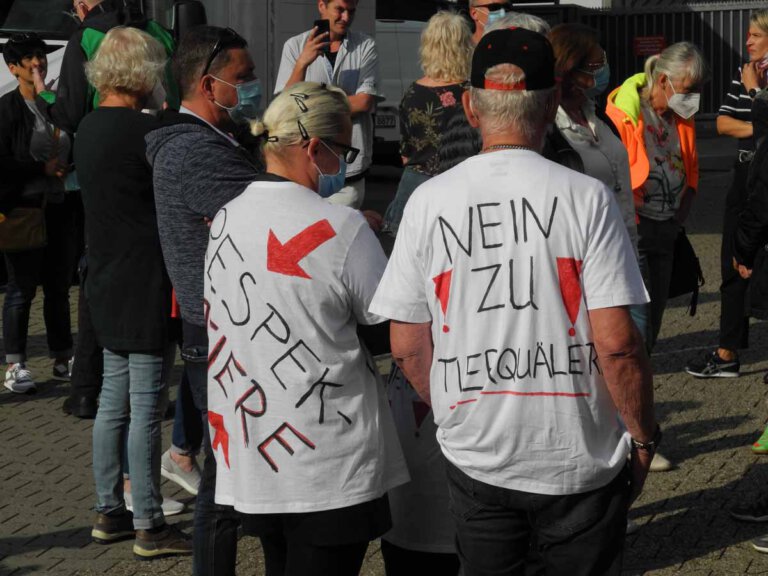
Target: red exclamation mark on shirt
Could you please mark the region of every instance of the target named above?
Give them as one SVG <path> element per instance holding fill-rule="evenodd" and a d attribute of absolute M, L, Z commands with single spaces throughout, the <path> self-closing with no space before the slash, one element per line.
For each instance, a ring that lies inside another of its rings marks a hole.
<path fill-rule="evenodd" d="M 448 270 L 439 274 L 432 279 L 435 285 L 435 293 L 440 303 L 444 318 L 445 320 L 450 293 L 452 270 Z M 442 328 L 443 332 L 447 333 L 451 330 L 448 325 L 444 324 Z"/>
<path fill-rule="evenodd" d="M 557 265 L 561 296 L 572 327 L 567 331 L 572 338 L 576 334 L 574 326 L 578 316 L 582 293 L 580 279 L 582 264 L 582 260 L 577 260 L 573 258 L 557 258 Z"/>

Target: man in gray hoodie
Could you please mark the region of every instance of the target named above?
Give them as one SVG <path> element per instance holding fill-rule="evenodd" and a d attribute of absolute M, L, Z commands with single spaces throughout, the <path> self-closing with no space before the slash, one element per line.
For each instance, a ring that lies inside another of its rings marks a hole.
<path fill-rule="evenodd" d="M 224 205 L 237 196 L 256 178 L 261 170 L 260 165 L 231 135 L 237 130 L 236 122 L 258 109 L 258 87 L 253 64 L 245 40 L 230 29 L 202 26 L 190 30 L 182 39 L 173 62 L 174 72 L 182 93 L 182 104 L 179 112 L 168 110 L 161 115 L 163 126 L 147 135 L 147 155 L 153 167 L 154 188 L 160 237 L 165 263 L 179 303 L 183 328 L 183 357 L 194 401 L 203 414 L 205 462 L 197 500 L 194 524 L 194 575 L 230 576 L 235 574 L 238 517 L 232 508 L 215 504 L 216 461 L 213 456 L 207 422 L 207 365 L 208 345 L 203 295 L 205 254 L 208 241 L 208 223 Z"/>

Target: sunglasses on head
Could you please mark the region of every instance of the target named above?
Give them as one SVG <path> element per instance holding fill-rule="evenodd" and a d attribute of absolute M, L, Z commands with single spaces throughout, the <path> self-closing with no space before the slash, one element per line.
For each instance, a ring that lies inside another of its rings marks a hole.
<path fill-rule="evenodd" d="M 243 40 L 241 36 L 229 27 L 222 30 L 207 59 L 202 75 L 205 76 L 209 71 L 211 65 L 221 51 L 232 45 L 241 43 Z"/>

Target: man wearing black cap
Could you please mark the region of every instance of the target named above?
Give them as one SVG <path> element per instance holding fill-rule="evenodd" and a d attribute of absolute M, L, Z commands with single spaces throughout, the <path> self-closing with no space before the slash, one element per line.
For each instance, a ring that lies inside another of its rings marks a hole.
<path fill-rule="evenodd" d="M 627 508 L 641 489 L 661 433 L 654 418 L 651 369 L 642 342 L 626 307 L 648 301 L 634 254 L 611 191 L 596 180 L 544 159 L 540 154 L 547 126 L 552 122 L 558 103 L 552 48 L 543 36 L 517 27 L 492 31 L 481 38 L 473 57 L 470 91 L 464 95 L 464 108 L 470 123 L 482 132 L 483 151 L 419 187 L 408 202 L 388 268 L 371 305 L 372 312 L 391 318 L 392 353 L 411 383 L 433 409 L 441 448 L 446 459 L 457 547 L 465 576 L 525 573 L 529 570 L 572 575 L 620 574 Z"/>

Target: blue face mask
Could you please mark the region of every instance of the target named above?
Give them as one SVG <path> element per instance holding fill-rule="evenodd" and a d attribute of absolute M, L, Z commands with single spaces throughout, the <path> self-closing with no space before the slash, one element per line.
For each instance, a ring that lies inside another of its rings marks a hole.
<path fill-rule="evenodd" d="M 486 27 L 491 25 L 505 17 L 506 13 L 505 8 L 501 8 L 494 11 L 488 10 L 488 16 L 487 20 Z"/>
<path fill-rule="evenodd" d="M 232 107 L 224 106 L 213 100 L 220 107 L 227 110 L 232 120 L 237 124 L 242 124 L 246 123 L 250 120 L 255 120 L 259 116 L 261 109 L 262 88 L 260 80 L 256 79 L 235 85 L 212 76 L 216 80 L 235 88 L 237 93 L 238 101 L 236 105 Z"/>
<path fill-rule="evenodd" d="M 610 82 L 610 69 L 607 63 L 595 73 L 593 77 L 595 82 L 592 87 L 585 91 L 585 94 L 590 98 L 594 98 L 604 93 L 608 87 Z"/>
<path fill-rule="evenodd" d="M 336 155 L 334 151 L 321 140 L 321 144 L 338 157 L 339 163 L 339 169 L 337 173 L 333 175 L 326 175 L 315 165 L 319 174 L 318 189 L 318 193 L 322 198 L 327 198 L 339 192 L 344 186 L 346 175 L 347 164 L 343 156 Z"/>

